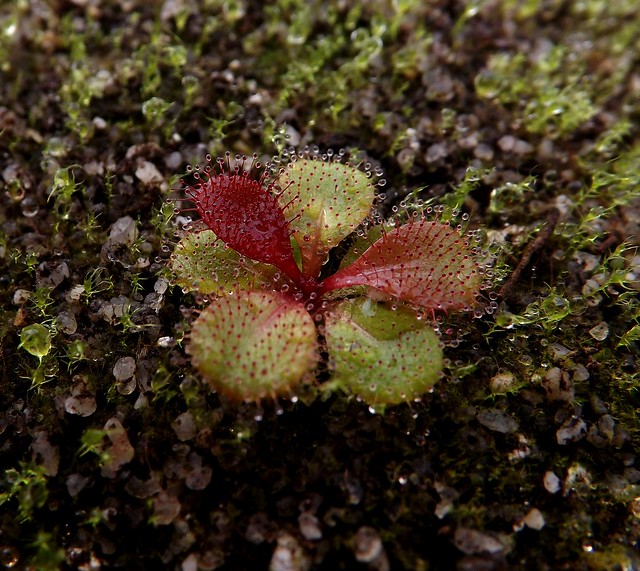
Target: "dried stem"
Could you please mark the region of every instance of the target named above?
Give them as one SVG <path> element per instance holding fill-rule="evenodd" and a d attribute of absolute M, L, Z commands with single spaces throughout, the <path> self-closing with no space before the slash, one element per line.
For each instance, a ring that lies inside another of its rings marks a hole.
<path fill-rule="evenodd" d="M 503 299 L 509 298 L 513 291 L 513 289 L 520 279 L 523 272 L 529 264 L 533 255 L 541 249 L 553 233 L 556 226 L 559 220 L 560 212 L 554 208 L 549 211 L 546 222 L 535 239 L 531 241 L 525 249 L 518 264 L 507 281 L 503 284 L 498 293 L 499 297 Z"/>

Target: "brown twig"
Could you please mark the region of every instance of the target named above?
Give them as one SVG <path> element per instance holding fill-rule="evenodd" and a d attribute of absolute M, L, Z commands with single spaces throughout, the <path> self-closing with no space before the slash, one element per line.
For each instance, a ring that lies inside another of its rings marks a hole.
<path fill-rule="evenodd" d="M 503 299 L 509 297 L 516 283 L 519 281 L 522 274 L 530 262 L 534 254 L 542 248 L 552 234 L 559 220 L 560 212 L 554 208 L 549 211 L 546 222 L 534 240 L 529 243 L 525 249 L 519 262 L 507 281 L 503 284 L 498 293 L 499 297 Z"/>

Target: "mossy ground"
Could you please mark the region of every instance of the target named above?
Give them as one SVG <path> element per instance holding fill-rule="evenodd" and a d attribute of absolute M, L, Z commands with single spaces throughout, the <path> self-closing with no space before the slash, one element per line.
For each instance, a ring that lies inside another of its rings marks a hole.
<path fill-rule="evenodd" d="M 640 66 L 637 56 L 640 15 L 627 1 L 352 1 L 48 2 L 23 0 L 0 5 L 0 468 L 0 564 L 11 569 L 266 569 L 276 548 L 297 558 L 297 569 L 385 569 L 385 556 L 393 569 L 618 569 L 640 565 L 639 383 L 637 357 L 640 334 L 639 179 Z M 418 186 L 421 198 L 462 204 L 474 226 L 484 229 L 498 258 L 495 274 L 505 280 L 535 237 L 547 232 L 516 285 L 504 291 L 498 312 L 481 320 L 455 319 L 446 378 L 420 401 L 373 416 L 364 404 L 341 394 L 259 407 L 223 401 L 204 386 L 190 366 L 181 343 L 198 300 L 167 286 L 166 262 L 175 239 L 169 198 L 187 164 L 224 151 L 272 153 L 285 144 L 359 148 L 386 170 L 387 210 Z M 359 539 L 379 535 L 385 552 L 368 563 Z M 32 323 L 46 326 L 52 340 L 21 340 L 21 332 Z M 545 522 L 530 516 L 535 507 Z"/>

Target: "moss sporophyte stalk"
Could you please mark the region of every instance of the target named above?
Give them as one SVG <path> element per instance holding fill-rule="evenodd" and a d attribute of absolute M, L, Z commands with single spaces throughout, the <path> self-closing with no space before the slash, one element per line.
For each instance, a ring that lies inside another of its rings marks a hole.
<path fill-rule="evenodd" d="M 375 408 L 413 400 L 429 390 L 440 376 L 443 365 L 442 343 L 434 326 L 437 313 L 478 310 L 480 293 L 487 285 L 474 233 L 441 218 L 431 208 L 409 207 L 404 215 L 386 221 L 373 211 L 379 188 L 384 183 L 368 164 L 352 166 L 343 154 L 305 152 L 290 151 L 263 166 L 253 157 L 227 155 L 214 161 L 208 156 L 206 167 L 190 169 L 191 181 L 184 182 L 185 192 L 200 220 L 188 227 L 174 251 L 170 263 L 175 282 L 186 292 L 197 292 L 211 299 L 191 327 L 187 350 L 194 365 L 216 391 L 238 399 L 253 401 L 266 397 L 293 396 L 298 383 L 313 380 L 318 369 L 329 370 L 332 378 L 322 386 L 353 392 Z M 337 246 L 343 254 L 338 268 L 331 253 Z"/>

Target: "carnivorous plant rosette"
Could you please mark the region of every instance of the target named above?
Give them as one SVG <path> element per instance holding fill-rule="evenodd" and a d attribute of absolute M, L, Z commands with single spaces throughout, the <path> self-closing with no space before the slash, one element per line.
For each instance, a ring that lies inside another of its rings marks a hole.
<path fill-rule="evenodd" d="M 384 222 L 374 211 L 380 181 L 369 165 L 352 166 L 342 153 L 288 152 L 284 158 L 261 166 L 254 157 L 226 156 L 191 170 L 193 179 L 184 190 L 201 220 L 187 230 L 173 252 L 170 263 L 176 282 L 185 291 L 199 292 L 212 300 L 192 325 L 187 349 L 194 365 L 215 390 L 235 398 L 253 401 L 269 396 L 293 395 L 297 384 L 313 377 L 323 355 L 327 355 L 332 378 L 326 386 L 352 391 L 374 407 L 417 399 L 439 379 L 443 365 L 442 345 L 433 325 L 436 313 L 474 309 L 485 279 L 474 245 L 474 234 L 441 220 L 427 218 L 431 211 L 414 210 L 402 223 L 399 217 Z M 332 274 L 327 263 L 332 250 L 349 239 L 340 267 Z"/>

